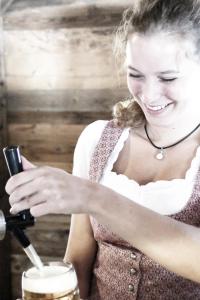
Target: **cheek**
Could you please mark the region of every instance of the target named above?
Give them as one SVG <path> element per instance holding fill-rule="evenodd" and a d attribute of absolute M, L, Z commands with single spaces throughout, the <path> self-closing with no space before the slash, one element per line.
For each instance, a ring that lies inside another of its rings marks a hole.
<path fill-rule="evenodd" d="M 137 82 L 134 80 L 130 79 L 130 77 L 127 77 L 127 85 L 129 90 L 132 95 L 136 96 L 141 93 L 142 87 L 141 88 L 141 83 Z"/>
<path fill-rule="evenodd" d="M 177 100 L 181 97 L 182 91 L 182 89 L 179 89 L 181 88 L 175 85 L 171 86 L 167 86 L 164 88 L 163 89 L 163 93 L 165 97 L 170 99 L 173 100 Z"/>

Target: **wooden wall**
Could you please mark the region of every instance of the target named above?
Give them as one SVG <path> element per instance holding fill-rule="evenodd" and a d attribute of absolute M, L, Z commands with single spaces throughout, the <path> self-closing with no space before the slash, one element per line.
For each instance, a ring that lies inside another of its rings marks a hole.
<path fill-rule="evenodd" d="M 72 1 L 68 0 L 40 1 L 20 0 L 13 3 L 4 18 L 4 32 L 5 50 L 4 55 L 7 93 L 8 113 L 8 144 L 21 144 L 21 152 L 29 159 L 39 165 L 44 164 L 59 167 L 71 173 L 73 152 L 78 136 L 87 124 L 97 119 L 111 119 L 111 109 L 114 103 L 128 96 L 124 73 L 119 78 L 112 53 L 112 45 L 114 36 L 113 32 L 121 17 L 122 12 L 132 1 L 117 1 L 96 0 Z M 28 230 L 28 234 L 32 242 L 42 259 L 62 259 L 65 251 L 70 221 L 70 216 L 53 216 L 39 218 L 35 227 Z M 20 296 L 20 280 L 22 272 L 29 262 L 16 241 L 11 239 L 12 251 L 11 255 L 13 299 Z"/>
<path fill-rule="evenodd" d="M 8 198 L 6 194 L 4 189 L 6 182 L 8 178 L 8 173 L 6 169 L 6 165 L 3 158 L 3 154 L 2 149 L 6 146 L 7 142 L 7 101 L 5 97 L 5 88 L 3 84 L 0 84 L 0 149 L 1 147 L 0 156 L 0 208 L 7 216 L 9 208 L 8 202 Z M 0 241 L 0 300 L 7 300 L 11 299 L 11 281 L 10 266 L 11 262 L 10 257 L 11 253 L 10 242 L 10 237 L 8 234 L 4 239 Z"/>

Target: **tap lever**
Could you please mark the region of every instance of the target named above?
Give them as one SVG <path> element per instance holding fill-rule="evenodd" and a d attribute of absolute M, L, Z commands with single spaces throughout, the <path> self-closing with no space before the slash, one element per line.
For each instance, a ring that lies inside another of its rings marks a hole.
<path fill-rule="evenodd" d="M 5 148 L 4 147 L 3 151 L 7 165 L 10 176 L 12 176 L 23 171 L 23 169 L 21 157 L 20 153 L 19 146 L 9 146 Z"/>
<path fill-rule="evenodd" d="M 38 269 L 42 269 L 43 265 L 40 259 L 32 245 L 29 240 L 24 231 L 28 227 L 34 225 L 35 218 L 31 214 L 29 209 L 22 211 L 15 215 L 10 215 L 6 217 L 0 209 L 0 241 L 4 238 L 6 231 L 11 231 L 19 242 L 23 248 L 25 252 L 31 261 Z M 23 171 L 23 167 L 20 153 L 19 146 L 11 146 L 3 149 L 3 151 L 10 176 L 15 175 Z"/>
<path fill-rule="evenodd" d="M 23 171 L 23 168 L 21 156 L 19 146 L 13 145 L 12 146 L 8 146 L 3 149 L 3 151 L 6 162 L 10 176 L 16 175 L 17 174 Z M 24 229 L 27 227 L 23 227 L 23 224 L 29 226 L 34 225 L 34 217 L 31 215 L 29 210 L 23 210 L 25 211 L 21 211 L 17 216 L 16 214 L 16 220 L 14 217 L 13 220 L 11 223 L 14 224 L 15 220 L 16 222 L 18 221 L 20 222 L 19 227 L 20 228 Z"/>
<path fill-rule="evenodd" d="M 3 227 L 6 223 L 6 230 L 12 231 L 15 236 L 23 247 L 26 247 L 30 245 L 30 243 L 27 237 L 23 231 L 24 230 L 29 226 L 33 226 L 35 222 L 34 217 L 30 214 L 30 210 L 27 209 L 20 212 L 16 215 L 10 215 L 6 217 L 5 218 L 5 223 L 4 225 L 4 220 L 1 222 Z M 19 146 L 9 146 L 4 148 L 3 151 L 6 162 L 10 176 L 16 175 L 17 174 L 23 171 L 22 159 L 21 158 Z"/>
<path fill-rule="evenodd" d="M 26 228 L 34 225 L 35 221 L 34 217 L 30 214 L 30 210 L 27 209 L 15 215 L 10 215 L 5 217 L 6 221 L 6 229 L 10 231 L 12 231 L 15 226 L 19 227 L 18 228 L 23 230 L 26 229 Z"/>
<path fill-rule="evenodd" d="M 24 231 L 17 226 L 14 226 L 12 230 L 12 231 L 14 235 L 17 239 L 23 248 L 27 248 L 30 244 L 30 242 L 28 238 L 25 234 Z"/>

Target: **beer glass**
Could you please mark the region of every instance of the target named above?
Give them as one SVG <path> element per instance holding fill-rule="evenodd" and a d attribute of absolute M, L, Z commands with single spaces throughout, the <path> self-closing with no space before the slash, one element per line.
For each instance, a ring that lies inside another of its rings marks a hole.
<path fill-rule="evenodd" d="M 55 262 L 49 262 L 44 264 L 44 266 L 40 271 L 34 267 L 28 269 L 27 271 L 23 272 L 22 279 L 22 296 L 23 300 L 57 300 L 55 299 L 64 300 L 80 300 L 76 274 L 73 265 L 69 263 Z"/>

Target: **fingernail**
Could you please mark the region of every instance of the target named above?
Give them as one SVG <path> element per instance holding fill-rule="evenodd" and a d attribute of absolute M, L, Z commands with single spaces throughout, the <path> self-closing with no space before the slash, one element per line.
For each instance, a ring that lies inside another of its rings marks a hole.
<path fill-rule="evenodd" d="M 15 214 L 16 213 L 14 209 L 12 208 L 14 207 L 11 207 L 10 212 L 11 214 Z"/>

